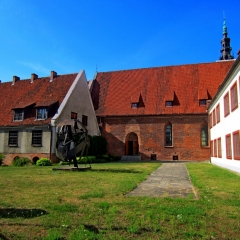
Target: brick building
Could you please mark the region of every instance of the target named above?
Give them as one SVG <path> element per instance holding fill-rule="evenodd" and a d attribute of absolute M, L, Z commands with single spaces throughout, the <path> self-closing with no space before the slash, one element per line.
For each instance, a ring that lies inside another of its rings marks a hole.
<path fill-rule="evenodd" d="M 0 83 L 0 153 L 5 154 L 4 163 L 9 165 L 15 157 L 28 157 L 34 162 L 43 157 L 50 158 L 52 162 L 56 161 L 56 155 L 55 151 L 56 143 L 56 127 L 58 123 L 71 118 L 86 119 L 84 121 L 90 135 L 99 135 L 99 130 L 88 87 L 84 70 L 78 73 L 59 75 L 55 72 L 51 71 L 50 76 L 39 78 L 36 74 L 32 74 L 30 79 L 20 80 L 20 77 L 14 76 L 12 82 L 8 82 Z"/>
<path fill-rule="evenodd" d="M 209 63 L 182 65 L 118 71 L 106 72 L 98 72 L 95 78 L 90 84 L 91 94 L 96 114 L 102 133 L 106 138 L 108 143 L 108 152 L 113 155 L 124 156 L 132 155 L 138 156 L 142 159 L 148 159 L 155 158 L 161 160 L 170 160 L 174 159 L 189 160 L 210 160 L 210 155 L 208 133 L 208 119 L 207 106 L 216 93 L 223 80 L 234 63 L 234 60 L 228 60 Z"/>

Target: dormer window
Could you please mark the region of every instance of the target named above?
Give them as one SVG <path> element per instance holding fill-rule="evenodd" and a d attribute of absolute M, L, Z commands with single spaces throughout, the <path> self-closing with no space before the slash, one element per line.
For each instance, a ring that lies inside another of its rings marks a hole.
<path fill-rule="evenodd" d="M 134 102 L 136 103 L 132 103 L 131 107 L 134 108 L 138 108 L 138 103 Z"/>
<path fill-rule="evenodd" d="M 19 109 L 14 111 L 14 116 L 13 121 L 23 121 L 24 117 L 24 110 L 23 109 Z"/>
<path fill-rule="evenodd" d="M 47 119 L 47 108 L 45 107 L 41 108 L 37 108 L 36 111 L 36 119 L 41 120 Z"/>
<path fill-rule="evenodd" d="M 205 99 L 200 99 L 199 101 L 199 105 L 202 106 L 206 106 L 207 104 L 207 100 Z"/>
<path fill-rule="evenodd" d="M 166 101 L 165 103 L 166 105 L 164 106 L 168 107 L 172 107 L 173 105 L 173 101 Z"/>

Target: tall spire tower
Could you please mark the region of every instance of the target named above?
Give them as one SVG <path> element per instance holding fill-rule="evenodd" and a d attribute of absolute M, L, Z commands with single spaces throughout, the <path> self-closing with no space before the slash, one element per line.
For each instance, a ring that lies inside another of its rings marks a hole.
<path fill-rule="evenodd" d="M 223 60 L 234 59 L 234 58 L 231 54 L 232 47 L 231 49 L 230 44 L 230 38 L 228 38 L 228 34 L 227 29 L 225 18 L 224 17 L 223 28 L 223 37 L 221 41 L 221 45 L 222 47 L 220 51 L 221 52 L 221 56 L 219 60 Z"/>

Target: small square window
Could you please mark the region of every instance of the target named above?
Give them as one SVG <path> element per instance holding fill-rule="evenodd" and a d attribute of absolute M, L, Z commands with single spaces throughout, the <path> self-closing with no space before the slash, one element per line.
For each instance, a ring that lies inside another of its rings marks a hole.
<path fill-rule="evenodd" d="M 11 146 L 17 147 L 18 145 L 18 131 L 10 131 L 9 134 L 9 138 L 8 145 Z"/>
<path fill-rule="evenodd" d="M 173 105 L 173 101 L 166 101 L 166 107 L 172 107 Z"/>
<path fill-rule="evenodd" d="M 32 145 L 35 146 L 42 146 L 42 131 L 40 130 L 35 130 L 33 131 L 32 132 Z"/>
<path fill-rule="evenodd" d="M 82 124 L 86 126 L 88 125 L 88 116 L 82 115 Z"/>
<path fill-rule="evenodd" d="M 73 112 L 71 112 L 71 119 L 77 119 L 77 113 Z"/>
<path fill-rule="evenodd" d="M 202 106 L 206 106 L 207 104 L 207 100 L 205 99 L 200 99 L 199 101 L 199 105 Z"/>
<path fill-rule="evenodd" d="M 138 103 L 132 103 L 132 108 L 138 108 Z"/>
<path fill-rule="evenodd" d="M 36 118 L 40 120 L 48 119 L 47 118 L 47 108 L 37 108 L 36 111 Z"/>
<path fill-rule="evenodd" d="M 14 113 L 14 119 L 12 120 L 17 121 L 22 121 L 24 117 L 24 113 L 23 109 L 19 109 L 21 110 L 15 110 Z"/>

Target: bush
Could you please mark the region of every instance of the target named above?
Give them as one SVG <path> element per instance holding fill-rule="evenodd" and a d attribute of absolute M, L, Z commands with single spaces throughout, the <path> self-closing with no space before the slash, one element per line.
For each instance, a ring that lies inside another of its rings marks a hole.
<path fill-rule="evenodd" d="M 78 157 L 77 162 L 81 164 L 92 163 L 96 162 L 96 157 L 94 156 L 85 156 L 80 158 L 79 159 Z"/>
<path fill-rule="evenodd" d="M 3 160 L 5 157 L 5 155 L 1 153 L 0 154 L 0 167 L 2 165 L 3 161 Z"/>
<path fill-rule="evenodd" d="M 27 165 L 30 165 L 31 163 L 30 159 L 26 157 L 18 157 L 18 156 L 14 158 L 12 165 L 15 166 L 19 167 Z"/>
<path fill-rule="evenodd" d="M 36 165 L 39 166 L 51 166 L 51 163 L 49 159 L 47 158 L 39 158 L 41 159 L 37 160 Z"/>
<path fill-rule="evenodd" d="M 90 145 L 88 154 L 92 156 L 100 156 L 106 154 L 107 150 L 107 143 L 106 139 L 102 136 L 89 136 L 90 140 Z"/>

